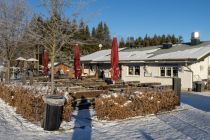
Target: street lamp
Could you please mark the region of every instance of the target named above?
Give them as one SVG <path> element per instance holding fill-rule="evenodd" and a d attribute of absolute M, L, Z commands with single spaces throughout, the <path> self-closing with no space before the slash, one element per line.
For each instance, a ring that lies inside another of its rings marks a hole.
<path fill-rule="evenodd" d="M 102 44 L 99 44 L 99 49 L 100 51 L 103 46 Z"/>

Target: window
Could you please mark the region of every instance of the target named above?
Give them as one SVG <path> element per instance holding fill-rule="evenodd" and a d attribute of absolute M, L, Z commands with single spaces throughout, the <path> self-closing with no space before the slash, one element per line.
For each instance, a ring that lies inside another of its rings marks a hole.
<path fill-rule="evenodd" d="M 166 70 L 166 76 L 171 76 L 171 67 L 167 67 Z"/>
<path fill-rule="evenodd" d="M 139 66 L 135 66 L 135 75 L 140 75 L 140 67 Z"/>
<path fill-rule="evenodd" d="M 176 77 L 178 76 L 178 67 L 173 67 L 173 76 Z"/>
<path fill-rule="evenodd" d="M 167 77 L 174 77 L 178 76 L 178 67 L 160 67 L 160 76 Z"/>
<path fill-rule="evenodd" d="M 138 66 L 129 66 L 128 73 L 130 75 L 140 75 L 140 67 Z"/>
<path fill-rule="evenodd" d="M 133 67 L 131 66 L 129 66 L 129 75 L 133 75 Z"/>
<path fill-rule="evenodd" d="M 165 67 L 160 67 L 160 74 L 161 76 L 165 76 Z"/>

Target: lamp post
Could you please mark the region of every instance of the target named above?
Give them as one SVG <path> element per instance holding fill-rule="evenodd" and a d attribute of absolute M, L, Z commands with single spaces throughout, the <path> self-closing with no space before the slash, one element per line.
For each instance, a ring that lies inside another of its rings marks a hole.
<path fill-rule="evenodd" d="M 99 49 L 100 51 L 103 46 L 102 44 L 99 44 Z"/>

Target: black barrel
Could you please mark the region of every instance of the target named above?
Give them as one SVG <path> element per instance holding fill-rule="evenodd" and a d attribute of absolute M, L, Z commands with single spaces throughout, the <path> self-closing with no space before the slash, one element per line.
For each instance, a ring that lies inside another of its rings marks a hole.
<path fill-rule="evenodd" d="M 45 103 L 45 108 L 44 112 L 42 125 L 45 131 L 46 130 L 51 131 L 59 129 L 60 125 L 62 121 L 63 106 L 65 102 L 65 98 L 62 96 L 47 96 L 43 98 Z"/>
<path fill-rule="evenodd" d="M 198 92 L 202 92 L 203 90 L 203 83 L 200 81 L 199 81 L 195 83 L 196 87 L 196 90 L 194 91 Z"/>
<path fill-rule="evenodd" d="M 173 80 L 173 86 L 172 84 L 173 88 L 173 89 L 175 93 L 178 97 L 178 104 L 176 105 L 180 105 L 181 95 L 181 79 L 177 77 L 174 77 Z"/>

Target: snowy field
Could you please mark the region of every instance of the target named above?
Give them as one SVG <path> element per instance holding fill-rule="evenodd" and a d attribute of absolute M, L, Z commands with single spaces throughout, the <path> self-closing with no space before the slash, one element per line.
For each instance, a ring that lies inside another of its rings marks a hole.
<path fill-rule="evenodd" d="M 210 93 L 204 92 L 206 93 L 182 93 L 182 103 L 180 108 L 179 106 L 176 110 L 169 113 L 163 113 L 156 116 L 152 115 L 145 117 L 138 117 L 125 120 L 121 121 L 98 121 L 94 116 L 93 110 L 83 110 L 79 112 L 73 112 L 73 118 L 71 122 L 67 123 L 63 123 L 60 130 L 51 132 L 45 131 L 37 124 L 32 124 L 26 121 L 16 114 L 14 109 L 5 104 L 1 99 L 0 102 L 0 140 L 28 140 L 32 139 L 37 140 L 43 139 L 50 140 L 94 140 L 103 140 L 107 139 L 126 140 L 133 140 L 137 139 L 148 140 L 156 139 L 161 140 L 168 139 L 199 140 L 210 140 Z"/>

